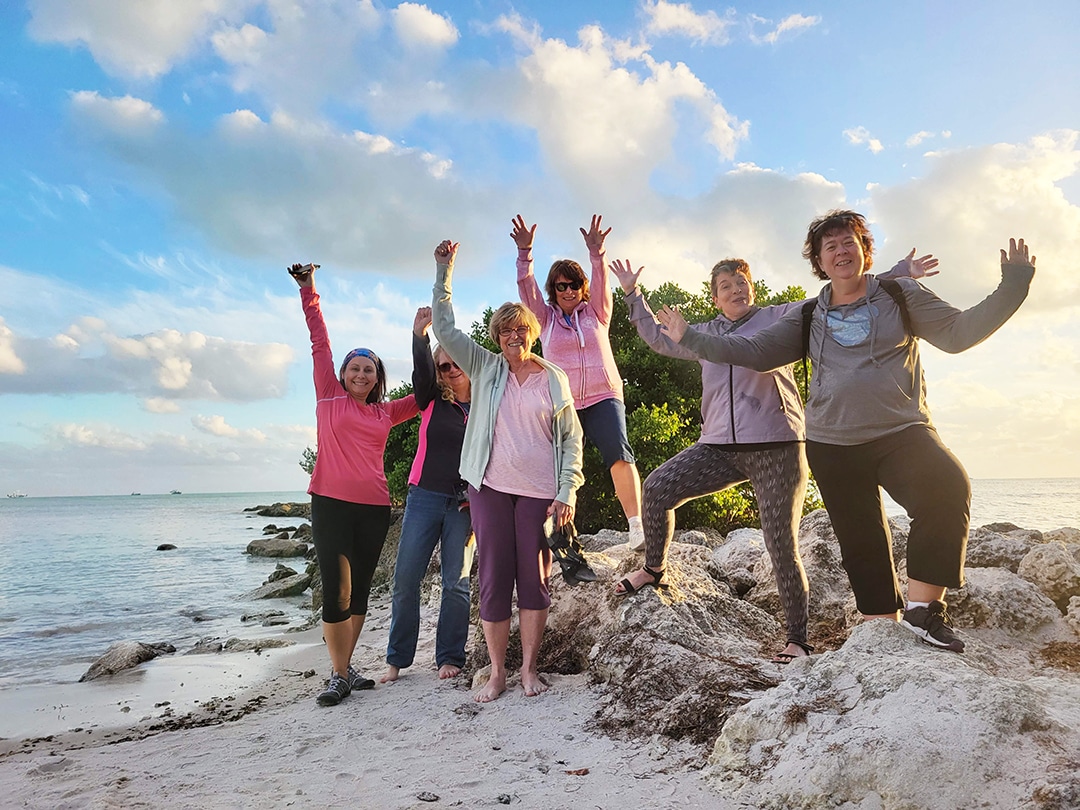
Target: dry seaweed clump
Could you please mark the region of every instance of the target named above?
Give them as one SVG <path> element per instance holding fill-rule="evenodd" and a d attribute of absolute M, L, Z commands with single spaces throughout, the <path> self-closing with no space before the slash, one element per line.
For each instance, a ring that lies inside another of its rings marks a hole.
<path fill-rule="evenodd" d="M 1080 672 L 1080 643 L 1065 641 L 1052 641 L 1043 646 L 1039 652 L 1042 661 L 1047 665 L 1055 668 L 1071 672 Z"/>

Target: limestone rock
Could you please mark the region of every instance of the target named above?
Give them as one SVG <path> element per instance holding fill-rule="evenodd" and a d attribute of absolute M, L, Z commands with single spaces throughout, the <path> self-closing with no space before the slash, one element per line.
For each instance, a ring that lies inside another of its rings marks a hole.
<path fill-rule="evenodd" d="M 243 512 L 253 512 L 261 516 L 280 517 L 300 517 L 310 519 L 311 513 L 311 507 L 310 502 L 305 502 L 301 503 L 295 502 L 287 503 L 277 502 L 271 505 L 260 505 L 253 507 L 245 508 Z"/>
<path fill-rule="evenodd" d="M 596 533 L 589 535 L 579 535 L 579 541 L 586 551 L 599 552 L 621 544 L 625 545 L 628 540 L 628 532 L 624 531 L 616 531 L 609 529 L 602 529 Z"/>
<path fill-rule="evenodd" d="M 271 538 L 261 538 L 251 541 L 246 548 L 246 552 L 252 556 L 273 557 L 301 557 L 306 555 L 308 548 L 307 544 L 289 539 L 287 533 Z"/>
<path fill-rule="evenodd" d="M 1018 570 L 1019 575 L 1032 582 L 1064 612 L 1067 608 L 1071 597 L 1080 595 L 1080 564 L 1061 542 L 1049 542 L 1033 547 L 1021 561 Z"/>
<path fill-rule="evenodd" d="M 1015 679 L 994 674 L 992 653 L 957 655 L 934 650 L 896 623 L 878 620 L 857 626 L 842 649 L 790 665 L 788 679 L 734 711 L 718 737 L 709 761 L 708 777 L 720 794 L 718 805 L 745 808 L 921 808 L 925 810 L 954 810 L 961 807 L 1060 808 L 1074 806 L 1080 791 L 1074 753 L 1080 749 L 1080 702 L 1076 698 L 1077 685 L 1056 677 L 1030 676 Z"/>
<path fill-rule="evenodd" d="M 1042 631 L 1059 626 L 1061 622 L 1061 614 L 1053 602 L 1032 583 L 1004 568 L 973 568 L 966 568 L 964 588 L 948 593 L 949 610 L 956 627 L 990 628 L 1024 636 L 1034 637 L 1043 635 Z"/>
<path fill-rule="evenodd" d="M 295 529 L 293 535 L 293 539 L 298 540 L 310 540 L 312 537 L 312 528 L 310 524 L 305 522 Z"/>
<path fill-rule="evenodd" d="M 1080 529 L 1072 527 L 1063 527 L 1042 533 L 1046 542 L 1063 542 L 1066 546 L 1073 545 L 1080 546 Z"/>
<path fill-rule="evenodd" d="M 990 524 L 971 531 L 967 547 L 966 565 L 974 567 L 1001 567 L 1017 573 L 1020 562 L 1036 543 L 1041 542 L 1042 538 L 1039 533 L 1021 529 L 1010 524 Z"/>
<path fill-rule="evenodd" d="M 156 548 L 157 551 L 166 551 L 178 549 L 176 545 L 169 543 L 161 543 Z"/>
<path fill-rule="evenodd" d="M 249 600 L 290 597 L 303 593 L 311 583 L 311 578 L 306 574 L 297 574 L 286 578 L 265 584 L 254 590 L 243 595 L 240 599 Z"/>
<path fill-rule="evenodd" d="M 1080 636 L 1080 596 L 1072 596 L 1069 601 L 1068 608 L 1065 619 L 1075 632 Z"/>
<path fill-rule="evenodd" d="M 93 662 L 86 672 L 80 677 L 79 682 L 86 682 L 130 668 L 164 654 L 175 652 L 175 647 L 166 643 L 157 643 L 149 644 L 133 641 L 125 641 L 115 643 L 109 647 L 106 653 Z"/>
<path fill-rule="evenodd" d="M 762 556 L 766 556 L 766 550 L 761 529 L 736 529 L 729 533 L 725 541 L 713 550 L 712 559 L 722 570 L 729 571 L 737 569 L 752 571 Z"/>
<path fill-rule="evenodd" d="M 264 584 L 272 582 L 276 582 L 289 577 L 296 576 L 298 572 L 291 568 L 282 564 L 278 563 Z"/>

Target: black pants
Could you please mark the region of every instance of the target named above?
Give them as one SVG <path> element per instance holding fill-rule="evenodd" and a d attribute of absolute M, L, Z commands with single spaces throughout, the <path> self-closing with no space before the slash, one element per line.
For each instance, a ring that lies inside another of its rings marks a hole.
<path fill-rule="evenodd" d="M 909 578 L 935 585 L 955 588 L 963 585 L 963 568 L 969 524 L 970 482 L 963 467 L 930 426 L 916 426 L 862 445 L 842 446 L 806 441 L 806 454 L 839 542 L 843 560 L 860 613 L 871 615 L 889 614 L 905 606 L 894 569 L 891 540 L 881 496 L 882 487 L 912 518 L 907 549 L 907 571 Z"/>
<path fill-rule="evenodd" d="M 355 503 L 312 494 L 312 533 L 320 568 L 323 591 L 322 621 L 326 623 L 336 623 L 348 620 L 353 615 L 366 615 L 372 578 L 382 550 L 390 524 L 390 507 Z"/>

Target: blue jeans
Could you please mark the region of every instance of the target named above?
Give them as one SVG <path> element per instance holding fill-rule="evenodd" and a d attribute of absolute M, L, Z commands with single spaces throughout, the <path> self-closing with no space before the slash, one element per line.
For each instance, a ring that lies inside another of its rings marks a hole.
<path fill-rule="evenodd" d="M 441 541 L 440 565 L 442 578 L 442 596 L 436 636 L 436 666 L 449 664 L 460 667 L 465 664 L 465 649 L 470 621 L 470 574 L 475 548 L 469 510 L 459 511 L 456 498 L 410 485 L 408 493 L 397 555 L 392 596 L 392 612 L 386 660 L 389 665 L 404 669 L 412 665 L 417 645 L 420 611 L 420 586 L 437 542 Z"/>

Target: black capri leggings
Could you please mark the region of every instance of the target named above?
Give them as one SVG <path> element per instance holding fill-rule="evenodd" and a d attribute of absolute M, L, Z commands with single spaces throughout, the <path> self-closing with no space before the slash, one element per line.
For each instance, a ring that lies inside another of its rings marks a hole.
<path fill-rule="evenodd" d="M 312 493 L 311 497 L 312 529 L 314 543 L 320 568 L 323 591 L 322 619 L 324 623 L 336 623 L 348 620 L 353 615 L 366 615 L 372 578 L 382 550 L 390 524 L 390 507 L 348 502 Z"/>
<path fill-rule="evenodd" d="M 881 497 L 882 487 L 912 518 L 907 547 L 907 571 L 909 578 L 935 585 L 957 588 L 963 586 L 963 568 L 969 524 L 970 482 L 964 469 L 931 426 L 917 425 L 862 445 L 844 446 L 806 441 L 807 458 L 833 526 L 859 611 L 865 615 L 885 615 L 904 607 L 894 567 L 890 534 Z"/>

